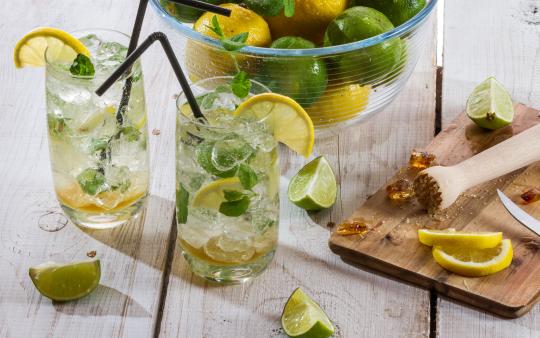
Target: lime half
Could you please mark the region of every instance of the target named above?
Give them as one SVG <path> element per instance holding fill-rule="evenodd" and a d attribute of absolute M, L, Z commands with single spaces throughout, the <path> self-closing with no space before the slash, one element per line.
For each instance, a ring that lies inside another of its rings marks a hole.
<path fill-rule="evenodd" d="M 290 337 L 315 338 L 323 338 L 330 337 L 334 332 L 334 328 L 330 320 L 318 304 L 314 301 L 298 287 L 292 294 L 288 300 L 284 308 L 281 319 L 283 328 L 286 334 Z"/>
<path fill-rule="evenodd" d="M 498 129 L 508 125 L 512 122 L 514 116 L 514 112 L 512 100 L 506 89 L 493 77 L 489 77 L 477 86 L 470 95 L 467 101 L 466 111 L 468 116 L 480 127 L 488 129 Z"/>
<path fill-rule="evenodd" d="M 39 292 L 44 296 L 56 301 L 68 301 L 81 298 L 89 294 L 98 286 L 101 274 L 99 260 L 88 261 L 65 264 L 65 265 L 52 262 L 48 262 L 29 268 L 29 275 Z"/>
<path fill-rule="evenodd" d="M 291 202 L 304 209 L 315 211 L 330 207 L 335 203 L 337 192 L 337 185 L 335 177 L 331 167 L 325 158 L 321 156 L 315 159 L 303 167 L 292 179 L 288 188 L 288 196 Z"/>

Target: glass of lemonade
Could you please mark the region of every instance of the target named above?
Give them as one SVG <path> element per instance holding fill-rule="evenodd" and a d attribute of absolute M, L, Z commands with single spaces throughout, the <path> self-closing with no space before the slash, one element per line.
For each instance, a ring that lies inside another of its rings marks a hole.
<path fill-rule="evenodd" d="M 111 228 L 125 223 L 141 211 L 148 193 L 149 177 L 147 139 L 147 116 L 141 67 L 138 61 L 127 75 L 122 76 L 101 98 L 93 93 L 125 59 L 129 37 L 117 31 L 93 29 L 73 33 L 90 51 L 96 74 L 92 77 L 73 76 L 70 70 L 71 63 L 58 62 L 49 49 L 45 52 L 46 64 L 46 90 L 47 118 L 50 154 L 55 192 L 63 210 L 76 225 L 91 228 Z M 118 112 L 127 77 L 132 77 L 132 85 L 128 104 L 120 115 Z"/>
<path fill-rule="evenodd" d="M 252 80 L 250 94 L 242 99 L 232 93 L 230 85 L 232 77 L 214 77 L 194 83 L 191 88 L 207 121 L 194 118 L 184 93 L 180 94 L 177 101 L 176 186 L 178 237 L 184 256 L 194 273 L 208 280 L 225 283 L 236 283 L 246 281 L 262 273 L 274 256 L 278 238 L 279 198 L 279 179 L 280 175 L 277 142 L 269 125 L 263 120 L 235 117 L 233 113 L 237 106 L 251 96 L 270 91 L 264 86 Z"/>

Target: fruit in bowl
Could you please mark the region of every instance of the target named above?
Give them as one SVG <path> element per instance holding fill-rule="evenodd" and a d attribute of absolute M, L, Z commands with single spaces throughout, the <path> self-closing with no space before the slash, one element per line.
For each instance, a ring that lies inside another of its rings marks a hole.
<path fill-rule="evenodd" d="M 417 61 L 426 29 L 421 29 L 438 0 L 297 0 L 230 0 L 219 5 L 233 10 L 230 18 L 204 12 L 191 27 L 178 21 L 189 22 L 177 14 L 174 19 L 161 13 L 170 23 L 188 37 L 186 49 L 186 68 L 192 80 L 215 76 L 234 75 L 243 70 L 249 77 L 266 85 L 274 92 L 291 97 L 300 103 L 310 115 L 319 129 L 332 126 L 349 124 L 364 120 L 378 112 L 396 96 L 412 72 Z M 232 50 L 223 45 L 224 38 L 231 40 L 239 39 L 241 33 L 247 34 L 243 48 Z M 217 20 L 223 32 L 221 36 L 216 35 L 212 26 Z M 225 2 L 218 0 L 204 0 L 208 2 Z"/>

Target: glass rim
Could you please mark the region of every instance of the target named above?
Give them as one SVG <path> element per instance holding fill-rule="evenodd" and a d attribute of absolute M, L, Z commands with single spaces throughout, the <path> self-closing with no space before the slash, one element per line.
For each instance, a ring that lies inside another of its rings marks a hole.
<path fill-rule="evenodd" d="M 89 27 L 91 28 L 78 29 L 73 31 L 67 32 L 76 38 L 79 39 L 76 35 L 80 33 L 86 32 L 90 33 L 95 32 L 103 32 L 117 34 L 118 36 L 122 36 L 126 38 L 129 44 L 130 35 L 118 30 L 113 29 L 103 28 Z M 45 67 L 47 72 L 51 72 L 62 75 L 66 75 L 65 70 L 59 69 L 59 65 L 54 63 L 54 61 L 47 59 L 47 52 L 49 47 L 47 47 L 44 52 Z M 134 73 L 133 67 L 132 67 L 128 76 L 124 75 L 120 77 L 121 78 L 115 82 L 124 81 L 126 77 L 132 76 Z M 89 78 L 76 76 L 71 76 L 72 79 L 77 80 L 86 80 Z M 138 59 L 136 62 L 140 62 Z"/>
<path fill-rule="evenodd" d="M 387 32 L 363 40 L 341 45 L 308 49 L 276 49 L 264 47 L 247 46 L 238 51 L 239 54 L 251 54 L 255 56 L 293 57 L 302 56 L 329 56 L 354 51 L 360 49 L 366 48 L 403 35 L 420 26 L 434 9 L 439 0 L 430 0 L 423 9 L 410 19 L 404 23 Z M 219 41 L 195 31 L 186 24 L 179 21 L 167 12 L 160 3 L 160 0 L 151 0 L 151 5 L 160 17 L 171 26 L 176 29 L 187 38 L 217 48 L 222 48 Z"/>
<path fill-rule="evenodd" d="M 226 127 L 211 125 L 199 119 L 197 119 L 193 116 L 187 116 L 181 113 L 181 108 L 180 99 L 184 98 L 184 102 L 181 104 L 187 103 L 187 99 L 185 97 L 184 91 L 180 91 L 176 99 L 176 104 L 177 116 L 182 120 L 207 129 L 214 129 L 218 130 L 227 129 Z M 213 80 L 231 80 L 235 77 L 231 76 L 216 76 L 198 80 L 192 83 L 190 83 L 190 87 L 196 86 L 201 83 Z M 268 87 L 261 83 L 253 79 L 249 79 L 249 81 L 264 89 L 268 93 L 272 92 Z"/>

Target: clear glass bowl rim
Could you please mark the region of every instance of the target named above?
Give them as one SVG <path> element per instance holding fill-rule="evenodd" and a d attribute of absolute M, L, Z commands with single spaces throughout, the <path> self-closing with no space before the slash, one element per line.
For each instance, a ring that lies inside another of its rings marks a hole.
<path fill-rule="evenodd" d="M 430 0 L 422 10 L 406 22 L 390 31 L 384 33 L 367 39 L 347 44 L 329 47 L 323 47 L 311 49 L 276 49 L 261 47 L 246 46 L 239 51 L 240 54 L 248 54 L 264 56 L 286 57 L 305 56 L 327 56 L 349 52 L 372 46 L 393 38 L 401 36 L 420 26 L 436 6 L 438 0 Z M 179 22 L 162 7 L 159 0 L 151 0 L 152 7 L 169 25 L 178 30 L 184 35 L 193 40 L 219 48 L 221 48 L 221 44 L 218 40 L 205 36 L 200 33 L 195 31 L 186 24 Z"/>

